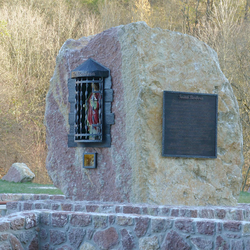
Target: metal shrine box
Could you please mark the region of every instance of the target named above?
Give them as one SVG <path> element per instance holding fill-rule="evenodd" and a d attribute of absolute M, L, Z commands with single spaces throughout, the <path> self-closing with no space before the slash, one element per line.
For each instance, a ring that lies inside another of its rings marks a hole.
<path fill-rule="evenodd" d="M 78 146 L 83 147 L 111 147 L 111 142 L 110 127 L 114 122 L 114 115 L 111 111 L 111 103 L 113 100 L 113 93 L 111 81 L 110 70 L 92 59 L 90 58 L 71 72 L 71 77 L 68 81 L 69 98 L 70 108 L 69 118 L 70 132 L 68 136 L 68 147 L 74 147 Z"/>
<path fill-rule="evenodd" d="M 214 94 L 188 93 L 182 92 L 164 91 L 163 98 L 163 125 L 162 148 L 162 156 L 177 157 L 208 158 L 217 158 L 217 120 L 218 96 Z"/>

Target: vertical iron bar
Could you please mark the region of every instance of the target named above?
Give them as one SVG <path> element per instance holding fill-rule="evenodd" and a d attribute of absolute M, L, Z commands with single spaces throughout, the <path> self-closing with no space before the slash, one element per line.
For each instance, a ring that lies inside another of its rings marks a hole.
<path fill-rule="evenodd" d="M 80 129 L 79 133 L 82 134 L 82 112 L 83 106 L 81 105 L 83 105 L 82 101 L 83 97 L 83 91 L 82 86 L 83 88 L 82 84 L 83 86 L 82 82 L 82 78 L 80 84 L 80 102 L 79 104 L 80 108 L 79 112 L 80 112 L 79 116 L 80 114 L 80 118 L 79 131 Z M 80 135 L 80 139 L 83 139 L 82 135 L 81 137 Z"/>
<path fill-rule="evenodd" d="M 85 87 L 86 87 L 85 92 L 85 120 L 84 118 L 85 131 L 86 135 L 88 132 L 88 128 L 87 124 L 88 118 L 88 82 L 86 82 Z M 85 135 L 85 139 L 88 139 L 87 135 L 86 137 Z"/>
<path fill-rule="evenodd" d="M 74 128 L 75 134 L 77 134 L 77 126 L 76 125 L 77 121 L 76 123 L 77 119 L 77 82 L 76 80 L 75 89 L 75 107 L 74 116 L 75 114 L 74 121 Z M 76 135 L 75 137 L 76 140 Z"/>
<path fill-rule="evenodd" d="M 80 82 L 78 82 L 78 118 L 77 122 L 78 120 L 77 126 L 78 130 L 78 134 L 80 134 Z M 79 135 L 78 138 L 79 139 L 80 139 Z"/>
<path fill-rule="evenodd" d="M 99 99 L 99 112 L 98 117 L 99 115 L 99 127 L 98 131 L 100 134 L 102 134 L 102 108 L 103 110 L 102 101 L 102 91 L 103 81 L 102 83 L 103 78 L 98 79 L 102 81 L 99 82 L 99 92 L 100 90 Z M 102 135 L 101 135 L 99 136 L 99 140 L 103 139 L 102 138 Z"/>
<path fill-rule="evenodd" d="M 78 134 L 78 82 L 76 82 L 75 91 L 75 134 Z M 76 135 L 75 139 L 78 139 Z"/>
<path fill-rule="evenodd" d="M 92 91 L 91 95 L 92 103 L 94 103 L 94 99 L 95 95 L 94 90 L 94 80 L 95 80 L 93 76 L 92 81 L 91 87 Z M 93 106 L 91 106 L 92 110 L 92 119 L 91 132 L 92 136 L 91 136 L 93 139 L 93 131 L 94 117 L 94 110 Z"/>

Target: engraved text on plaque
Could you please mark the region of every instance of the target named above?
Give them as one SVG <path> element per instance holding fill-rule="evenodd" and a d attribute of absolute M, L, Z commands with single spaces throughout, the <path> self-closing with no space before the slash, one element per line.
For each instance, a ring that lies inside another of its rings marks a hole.
<path fill-rule="evenodd" d="M 214 94 L 210 94 L 190 93 L 180 92 L 164 91 L 163 106 L 163 145 L 162 154 L 163 156 L 178 157 L 209 158 L 217 158 L 217 116 L 218 96 Z"/>

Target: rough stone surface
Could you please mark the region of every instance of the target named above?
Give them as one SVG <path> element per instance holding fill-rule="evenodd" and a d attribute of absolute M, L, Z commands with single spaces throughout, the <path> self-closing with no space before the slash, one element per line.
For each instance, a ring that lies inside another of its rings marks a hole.
<path fill-rule="evenodd" d="M 109 217 L 105 216 L 101 216 L 97 215 L 99 216 L 94 216 L 93 219 L 94 228 L 96 229 L 97 228 L 106 228 L 108 224 L 107 223 L 107 218 Z"/>
<path fill-rule="evenodd" d="M 46 229 L 42 228 L 40 231 L 40 236 L 41 240 L 46 240 L 48 237 L 48 233 Z"/>
<path fill-rule="evenodd" d="M 9 243 L 5 243 L 0 245 L 0 250 L 12 250 L 12 248 L 10 244 Z"/>
<path fill-rule="evenodd" d="M 201 222 L 197 222 L 197 227 L 198 233 L 205 235 L 214 235 L 215 231 L 215 223 L 213 222 L 208 221 L 205 221 Z"/>
<path fill-rule="evenodd" d="M 86 243 L 82 244 L 79 250 L 96 250 L 96 249 L 92 244 L 85 242 Z"/>
<path fill-rule="evenodd" d="M 48 213 L 45 213 L 41 214 L 41 219 L 40 217 L 41 225 L 46 225 L 47 227 L 50 223 L 49 218 L 50 214 Z"/>
<path fill-rule="evenodd" d="M 122 226 L 126 226 L 134 224 L 133 223 L 133 219 L 128 217 L 122 216 L 118 216 L 117 219 L 117 224 Z"/>
<path fill-rule="evenodd" d="M 70 244 L 74 249 L 78 249 L 78 248 L 82 242 L 84 237 L 86 233 L 82 228 L 71 228 L 68 233 L 69 240 Z"/>
<path fill-rule="evenodd" d="M 78 215 L 80 214 L 74 214 L 76 215 L 72 215 L 70 222 L 73 226 L 79 226 L 83 227 L 88 226 L 91 222 L 91 216 L 89 215 L 82 214 Z"/>
<path fill-rule="evenodd" d="M 238 232 L 241 231 L 241 223 L 239 222 L 230 222 L 232 221 L 224 223 L 224 229 L 228 231 L 234 232 Z"/>
<path fill-rule="evenodd" d="M 151 237 L 148 237 L 139 239 L 139 249 L 142 250 L 156 250 L 160 249 L 159 242 L 158 243 L 158 238 L 155 236 Z"/>
<path fill-rule="evenodd" d="M 227 242 L 223 237 L 219 236 L 216 238 L 216 249 L 225 250 L 229 250 L 230 248 L 229 244 Z"/>
<path fill-rule="evenodd" d="M 50 243 L 53 245 L 59 245 L 65 242 L 66 242 L 67 236 L 66 237 L 66 232 L 64 232 L 57 230 L 50 230 Z"/>
<path fill-rule="evenodd" d="M 10 223 L 5 221 L 0 221 L 0 232 L 4 232 L 8 230 L 10 227 Z"/>
<path fill-rule="evenodd" d="M 66 245 L 63 246 L 59 248 L 56 249 L 58 250 L 73 250 L 77 249 L 70 246 Z"/>
<path fill-rule="evenodd" d="M 119 237 L 117 233 L 117 232 L 114 227 L 112 227 L 103 231 L 99 231 L 95 233 L 93 238 L 96 243 L 100 248 L 101 249 L 109 249 L 113 247 L 118 243 L 118 239 Z"/>
<path fill-rule="evenodd" d="M 9 208 L 7 209 L 17 209 L 18 207 L 18 202 L 8 202 L 6 206 Z"/>
<path fill-rule="evenodd" d="M 231 249 L 234 250 L 243 250 L 244 249 L 243 244 L 243 242 L 241 241 L 232 241 L 232 244 Z"/>
<path fill-rule="evenodd" d="M 30 250 L 35 250 L 39 249 L 39 242 L 38 237 L 34 237 L 30 244 L 28 248 Z"/>
<path fill-rule="evenodd" d="M 6 241 L 8 239 L 9 235 L 10 234 L 4 233 L 2 234 L 0 234 L 0 243 L 2 241 Z"/>
<path fill-rule="evenodd" d="M 164 243 L 163 244 L 162 249 L 166 250 L 170 249 L 187 250 L 191 250 L 191 248 L 179 234 L 174 231 L 170 231 L 172 232 L 168 233 Z"/>
<path fill-rule="evenodd" d="M 90 229 L 88 229 L 87 232 L 87 237 L 90 241 L 91 240 L 93 235 L 95 231 L 96 230 Z"/>
<path fill-rule="evenodd" d="M 13 163 L 6 175 L 2 177 L 2 181 L 3 180 L 11 182 L 30 182 L 34 179 L 35 175 L 28 167 L 26 164 L 22 163 Z"/>
<path fill-rule="evenodd" d="M 68 218 L 67 214 L 59 213 L 53 213 L 52 216 L 52 225 L 55 227 L 62 227 L 67 223 L 68 219 Z"/>
<path fill-rule="evenodd" d="M 25 218 L 16 218 L 15 220 L 11 221 L 10 226 L 10 228 L 14 230 L 18 230 L 24 227 L 25 223 Z"/>
<path fill-rule="evenodd" d="M 24 210 L 31 210 L 33 205 L 31 202 L 28 202 L 24 204 Z"/>
<path fill-rule="evenodd" d="M 175 223 L 175 227 L 183 232 L 188 233 L 194 233 L 194 228 L 192 220 L 177 220 Z"/>
<path fill-rule="evenodd" d="M 172 226 L 172 222 L 168 220 L 164 219 L 153 219 L 151 223 L 151 229 L 152 233 L 156 233 L 165 232 L 166 230 L 171 228 Z"/>
<path fill-rule="evenodd" d="M 0 225 L 3 225 L 0 234 L 0 250 L 14 249 L 69 250 L 73 249 L 90 250 L 110 249 L 125 250 L 135 249 L 146 250 L 162 249 L 173 250 L 250 250 L 250 240 L 249 205 L 242 205 L 240 209 L 243 213 L 245 220 L 239 221 L 197 218 L 193 218 L 163 217 L 161 213 L 163 206 L 158 206 L 159 213 L 153 217 L 148 210 L 148 214 L 141 215 L 129 214 L 125 214 L 121 216 L 122 213 L 109 212 L 113 209 L 110 203 L 109 209 L 98 213 L 94 212 L 86 214 L 86 212 L 57 212 L 60 216 L 55 218 L 63 218 L 61 214 L 67 214 L 68 220 L 67 224 L 64 224 L 65 220 L 56 227 L 53 224 L 55 211 L 51 210 L 37 210 L 30 212 L 19 212 L 7 215 L 0 219 Z M 112 225 L 108 224 L 109 228 L 96 227 L 94 222 L 98 215 L 102 218 L 113 216 Z M 183 206 L 178 206 L 179 215 L 187 214 L 190 208 Z M 232 208 L 224 207 L 227 219 L 233 212 Z M 23 218 L 26 226 L 27 221 L 37 221 L 33 218 L 41 218 L 35 223 L 32 222 L 30 227 L 23 226 Z M 198 216 L 204 208 L 196 207 Z M 47 222 L 43 223 L 41 219 L 44 213 Z M 104 207 L 102 203 L 98 203 L 99 208 Z M 142 209 L 145 205 L 136 204 Z M 72 202 L 72 205 L 79 204 L 79 202 Z M 173 206 L 169 206 L 170 210 L 175 208 Z M 215 206 L 209 209 L 216 210 Z M 73 218 L 74 224 L 71 223 L 71 218 Z M 82 204 L 90 204 L 83 201 Z M 75 223 L 77 219 L 81 223 Z M 115 203 L 114 208 L 116 207 L 117 203 Z M 127 216 L 127 220 L 123 219 Z"/>
<path fill-rule="evenodd" d="M 245 250 L 250 250 L 250 240 L 246 240 L 245 243 Z"/>
<path fill-rule="evenodd" d="M 19 250 L 24 250 L 24 248 L 23 248 L 21 243 L 20 242 L 14 235 L 10 235 L 10 243 L 12 247 L 12 249 Z"/>
<path fill-rule="evenodd" d="M 26 216 L 25 221 L 26 223 L 25 228 L 28 229 L 35 227 L 37 224 L 37 218 L 35 214 L 33 213 L 24 213 Z"/>
<path fill-rule="evenodd" d="M 198 250 L 212 250 L 213 248 L 213 242 L 210 240 L 206 240 L 202 238 L 199 237 L 191 239 L 191 241 Z"/>
<path fill-rule="evenodd" d="M 135 218 L 135 232 L 137 237 L 141 237 L 144 236 L 147 231 L 149 224 L 149 220 L 148 218 L 138 217 L 140 218 Z"/>
<path fill-rule="evenodd" d="M 209 219 L 214 218 L 214 211 L 211 209 L 202 209 L 200 215 L 201 218 L 208 218 Z"/>
<path fill-rule="evenodd" d="M 193 205 L 236 205 L 241 185 L 241 170 L 243 162 L 242 146 L 243 144 L 238 105 L 231 86 L 221 71 L 216 53 L 209 46 L 193 37 L 179 33 L 157 28 L 153 30 L 143 22 L 139 22 L 113 28 L 91 37 L 66 41 L 59 53 L 56 67 L 47 96 L 46 103 L 45 121 L 47 130 L 48 153 L 46 166 L 49 174 L 55 185 L 61 189 L 66 195 L 79 200 L 92 200 L 158 204 Z M 67 82 L 71 71 L 81 64 L 90 57 L 110 69 L 114 94 L 114 100 L 112 104 L 112 111 L 115 115 L 115 125 L 111 125 L 111 148 L 68 148 L 67 135 L 69 131 L 68 117 L 69 109 Z M 216 159 L 205 159 L 162 157 L 162 118 L 163 90 L 218 94 L 218 136 L 217 147 L 218 155 Z M 98 152 L 97 169 L 83 169 L 83 152 Z"/>
<path fill-rule="evenodd" d="M 128 231 L 126 229 L 122 229 L 120 233 L 121 233 L 122 238 L 122 242 L 123 250 L 130 250 L 135 248 L 134 238 L 132 234 Z"/>

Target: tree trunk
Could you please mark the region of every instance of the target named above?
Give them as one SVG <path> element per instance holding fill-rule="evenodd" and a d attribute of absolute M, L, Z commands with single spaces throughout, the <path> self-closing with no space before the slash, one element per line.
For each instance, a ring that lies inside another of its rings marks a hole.
<path fill-rule="evenodd" d="M 248 177 L 249 172 L 250 170 L 250 166 L 249 166 L 245 177 L 244 182 L 242 189 L 242 191 L 244 191 Z"/>
<path fill-rule="evenodd" d="M 210 0 L 207 0 L 206 11 L 206 19 L 209 20 L 210 8 Z"/>
<path fill-rule="evenodd" d="M 246 0 L 245 10 L 245 14 L 244 19 L 247 20 L 248 20 L 249 12 L 248 14 L 250 5 L 250 0 Z"/>
<path fill-rule="evenodd" d="M 196 33 L 198 22 L 198 9 L 200 1 L 201 0 L 197 0 L 196 11 L 195 22 L 195 26 L 193 30 L 193 34 L 196 35 Z"/>

